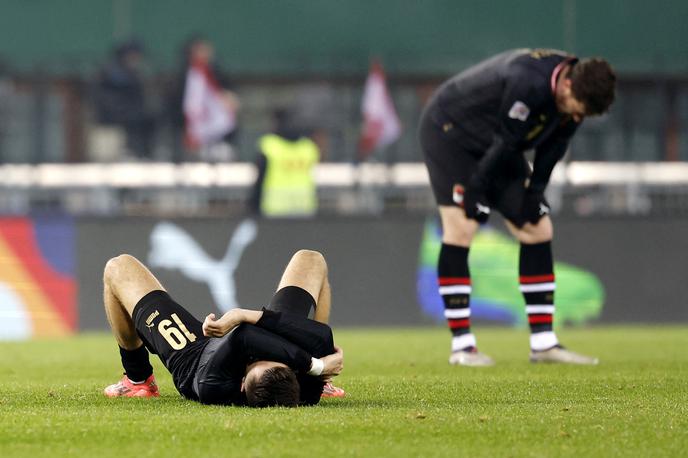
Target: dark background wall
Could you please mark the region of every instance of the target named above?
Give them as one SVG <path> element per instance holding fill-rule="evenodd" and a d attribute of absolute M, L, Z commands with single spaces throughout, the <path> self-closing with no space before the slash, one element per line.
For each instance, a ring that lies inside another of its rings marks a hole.
<path fill-rule="evenodd" d="M 242 306 L 259 307 L 266 304 L 275 288 L 282 270 L 295 250 L 305 247 L 320 250 L 328 257 L 333 288 L 333 325 L 409 325 L 429 323 L 416 301 L 416 274 L 419 263 L 418 256 L 424 221 L 421 217 L 401 218 L 320 219 L 309 221 L 260 221 L 257 238 L 246 250 L 236 271 L 237 299 Z M 598 276 L 606 288 L 606 302 L 599 320 L 603 322 L 688 322 L 688 293 L 688 240 L 688 220 L 645 220 L 630 218 L 587 220 L 556 220 L 555 259 L 592 271 Z M 91 219 L 78 222 L 78 264 L 80 323 L 82 330 L 106 327 L 102 304 L 102 268 L 109 258 L 126 251 L 146 261 L 151 248 L 149 237 L 157 221 L 150 219 Z M 172 221 L 199 243 L 207 254 L 215 259 L 222 258 L 239 220 L 207 219 Z M 207 285 L 186 279 L 178 270 L 152 269 L 177 300 L 199 317 L 215 310 Z"/>
<path fill-rule="evenodd" d="M 605 218 L 598 220 L 577 220 L 555 221 L 555 254 L 557 258 L 589 269 L 601 278 L 607 293 L 607 299 L 600 319 L 607 322 L 668 322 L 688 320 L 688 220 L 665 219 Z"/>
<path fill-rule="evenodd" d="M 257 239 L 246 250 L 236 271 L 237 299 L 242 306 L 257 308 L 267 304 L 276 288 L 282 272 L 293 253 L 301 247 L 322 251 L 327 256 L 333 293 L 333 323 L 347 325 L 393 325 L 427 323 L 415 301 L 415 280 L 418 258 L 418 249 L 423 229 L 421 220 L 351 220 L 296 221 L 280 222 L 259 222 Z M 78 231 L 81 328 L 106 326 L 102 308 L 102 268 L 109 258 L 123 252 L 130 253 L 145 262 L 150 251 L 149 236 L 155 224 L 152 220 L 127 221 L 94 220 L 80 222 Z M 199 317 L 216 310 L 206 284 L 189 281 L 177 270 L 153 269 L 154 273 L 178 301 Z M 238 220 L 176 220 L 176 224 L 190 234 L 212 258 L 219 259 L 223 257 Z"/>
<path fill-rule="evenodd" d="M 114 41 L 137 36 L 148 45 L 150 56 L 159 68 L 174 67 L 180 45 L 192 33 L 201 31 L 217 44 L 220 60 L 236 72 L 280 75 L 318 72 L 332 74 L 365 71 L 370 55 L 381 56 L 390 72 L 418 74 L 448 74 L 489 54 L 511 47 L 559 47 L 584 55 L 605 55 L 623 72 L 677 73 L 688 71 L 688 55 L 684 52 L 688 38 L 688 2 L 672 0 L 645 1 L 641 0 L 532 0 L 527 2 L 458 0 L 399 1 L 391 0 L 266 0 L 244 1 L 205 0 L 71 0 L 67 3 L 44 0 L 4 0 L 0 17 L 0 56 L 20 67 L 72 72 L 89 68 L 101 60 Z"/>

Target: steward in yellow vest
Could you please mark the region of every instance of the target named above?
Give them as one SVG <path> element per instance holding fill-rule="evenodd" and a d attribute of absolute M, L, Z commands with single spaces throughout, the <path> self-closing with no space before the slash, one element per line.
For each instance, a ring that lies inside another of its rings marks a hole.
<path fill-rule="evenodd" d="M 261 214 L 267 217 L 299 217 L 315 215 L 317 209 L 317 200 L 316 185 L 313 174 L 315 165 L 319 162 L 320 154 L 317 146 L 309 137 L 296 135 L 283 135 L 279 128 L 277 133 L 267 134 L 258 139 L 258 146 L 260 153 L 258 161 L 258 177 L 253 199 L 254 209 L 257 205 Z"/>

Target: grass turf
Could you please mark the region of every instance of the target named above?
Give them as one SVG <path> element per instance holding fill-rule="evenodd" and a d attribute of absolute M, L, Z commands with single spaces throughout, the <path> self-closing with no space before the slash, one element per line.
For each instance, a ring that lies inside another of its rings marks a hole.
<path fill-rule="evenodd" d="M 687 456 L 688 445 L 688 327 L 610 327 L 559 331 L 564 342 L 575 350 L 599 356 L 602 363 L 596 367 L 532 365 L 527 362 L 527 332 L 504 329 L 477 329 L 481 349 L 497 359 L 495 368 L 450 367 L 447 363 L 449 336 L 444 328 L 335 330 L 336 341 L 345 349 L 345 372 L 336 382 L 349 393 L 345 399 L 324 400 L 318 407 L 295 409 L 258 409 L 205 406 L 182 399 L 174 389 L 169 375 L 155 358 L 155 370 L 163 395 L 155 400 L 107 399 L 100 394 L 103 386 L 116 381 L 121 370 L 115 343 L 109 335 L 95 334 L 62 340 L 0 343 L 0 457 L 27 456 L 287 456 Z"/>

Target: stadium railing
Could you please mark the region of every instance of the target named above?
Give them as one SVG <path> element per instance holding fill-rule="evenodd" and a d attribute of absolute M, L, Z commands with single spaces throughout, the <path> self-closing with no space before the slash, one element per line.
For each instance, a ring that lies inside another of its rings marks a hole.
<path fill-rule="evenodd" d="M 242 211 L 257 174 L 252 163 L 115 163 L 111 164 L 80 164 L 0 165 L 0 214 L 20 214 L 43 209 L 64 211 L 72 214 L 127 215 L 230 215 Z M 596 214 L 688 214 L 688 163 L 631 163 L 572 162 L 556 165 L 548 190 L 548 197 L 555 213 Z M 399 163 L 391 165 L 376 163 L 347 164 L 343 163 L 321 163 L 315 171 L 321 214 L 376 214 L 388 212 L 427 212 L 435 209 L 425 166 L 420 163 Z"/>

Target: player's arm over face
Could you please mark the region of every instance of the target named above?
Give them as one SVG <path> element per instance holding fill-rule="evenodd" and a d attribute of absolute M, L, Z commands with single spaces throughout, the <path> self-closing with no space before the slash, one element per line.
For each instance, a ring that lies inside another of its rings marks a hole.
<path fill-rule="evenodd" d="M 296 345 L 280 336 L 251 324 L 246 323 L 241 325 L 236 331 L 239 335 L 239 339 L 240 347 L 243 353 L 249 361 L 257 361 L 262 360 L 279 362 L 287 365 L 295 371 L 307 373 L 311 366 L 311 359 L 312 355 Z"/>
<path fill-rule="evenodd" d="M 255 360 L 265 360 L 281 362 L 295 370 L 307 373 L 312 367 L 312 358 L 319 358 L 323 364 L 321 376 L 330 378 L 339 374 L 343 367 L 343 351 L 334 345 L 332 330 L 328 325 L 295 315 L 267 310 L 259 311 L 240 309 L 233 309 L 216 321 L 214 314 L 209 314 L 204 321 L 203 328 L 204 335 L 211 337 L 221 337 L 240 324 L 244 324 L 241 333 L 244 353 Z M 253 331 L 253 327 L 260 330 L 265 332 Z"/>
<path fill-rule="evenodd" d="M 203 334 L 209 337 L 222 337 L 235 327 L 242 323 L 253 324 L 280 336 L 309 352 L 315 357 L 321 357 L 335 353 L 332 331 L 328 325 L 306 318 L 291 314 L 267 310 L 259 311 L 236 308 L 226 313 L 219 319 L 215 319 L 215 315 L 211 313 L 205 319 L 203 325 Z"/>
<path fill-rule="evenodd" d="M 293 314 L 264 310 L 260 318 L 255 325 L 281 336 L 291 342 L 297 345 L 318 358 L 335 353 L 335 349 L 332 331 L 330 327 L 326 324 Z"/>
<path fill-rule="evenodd" d="M 343 367 L 343 350 L 333 347 L 333 353 L 320 357 L 309 352 L 285 338 L 270 331 L 257 326 L 245 323 L 237 329 L 238 336 L 236 338 L 239 343 L 242 352 L 249 361 L 256 361 L 263 360 L 281 362 L 300 374 L 311 374 L 314 358 L 319 358 L 321 362 L 319 376 L 330 378 L 339 374 Z"/>

